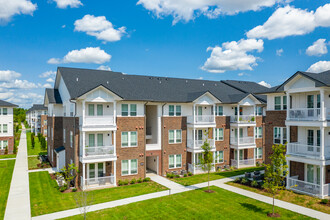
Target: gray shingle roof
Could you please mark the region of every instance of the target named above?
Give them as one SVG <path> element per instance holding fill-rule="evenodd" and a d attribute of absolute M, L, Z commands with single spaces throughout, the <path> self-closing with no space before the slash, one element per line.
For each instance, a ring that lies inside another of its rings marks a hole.
<path fill-rule="evenodd" d="M 151 76 L 129 75 L 118 72 L 107 71 L 86 69 L 70 68 L 59 67 L 58 70 L 62 77 L 68 89 L 71 99 L 75 99 L 101 85 L 108 89 L 120 97 L 126 100 L 132 100 L 168 102 L 192 102 L 206 92 L 210 92 L 223 103 L 234 103 L 238 101 L 239 97 L 245 97 L 254 89 L 251 87 L 248 92 L 240 91 L 232 86 L 220 81 L 197 80 L 191 79 L 172 78 Z"/>
<path fill-rule="evenodd" d="M 0 106 L 3 107 L 15 107 L 13 108 L 18 107 L 17 105 L 1 100 L 0 100 Z"/>
<path fill-rule="evenodd" d="M 61 104 L 62 102 L 62 100 L 59 92 L 58 89 L 53 89 L 47 88 L 46 91 L 46 93 L 48 97 L 48 102 L 50 103 L 57 104 Z"/>
<path fill-rule="evenodd" d="M 47 110 L 49 109 L 42 104 L 33 104 L 33 106 L 29 109 L 28 109 L 27 113 L 32 112 L 30 111 L 41 110 Z"/>

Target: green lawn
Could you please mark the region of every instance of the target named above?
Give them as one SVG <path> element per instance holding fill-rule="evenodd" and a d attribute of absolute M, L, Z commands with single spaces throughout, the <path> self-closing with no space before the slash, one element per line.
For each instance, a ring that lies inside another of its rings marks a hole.
<path fill-rule="evenodd" d="M 57 184 L 55 180 L 52 180 L 47 172 L 36 172 L 34 173 L 29 173 L 30 189 L 31 212 L 32 216 L 36 216 L 59 211 L 75 208 L 77 208 L 76 202 L 74 197 L 75 193 L 63 193 L 59 192 L 56 188 Z M 94 204 L 106 202 L 150 193 L 155 192 L 166 190 L 166 188 L 156 183 L 152 182 L 143 183 L 132 185 L 111 188 L 98 190 L 93 190 L 93 202 Z"/>
<path fill-rule="evenodd" d="M 4 217 L 5 210 L 11 181 L 14 167 L 15 163 L 15 160 L 8 160 L 4 161 L 0 161 L 0 219 L 3 219 Z"/>
<path fill-rule="evenodd" d="M 267 213 L 272 211 L 272 206 L 268 204 L 254 200 L 244 196 L 227 191 L 218 187 L 212 186 L 211 189 L 216 192 L 212 193 L 205 193 L 202 189 L 177 194 L 130 204 L 109 209 L 92 212 L 87 214 L 87 219 L 167 219 L 245 219 L 267 219 Z M 276 211 L 281 215 L 281 219 L 311 219 L 307 217 L 284 209 L 276 207 Z M 82 219 L 82 216 L 76 216 L 70 217 L 66 219 Z"/>
<path fill-rule="evenodd" d="M 16 154 L 9 154 L 5 155 L 0 155 L 0 159 L 12 158 L 16 158 Z"/>
<path fill-rule="evenodd" d="M 40 143 L 37 136 L 35 136 L 35 145 L 34 149 L 32 149 L 31 138 L 31 133 L 32 132 L 28 131 L 26 132 L 27 142 L 28 155 L 46 155 L 47 153 L 47 148 L 46 150 L 42 150 L 41 148 L 41 144 Z"/>
<path fill-rule="evenodd" d="M 265 168 L 261 167 L 253 167 L 249 168 L 245 168 L 232 171 L 215 172 L 211 173 L 210 174 L 210 180 L 215 180 L 233 176 L 244 174 L 246 172 L 250 172 L 258 170 L 262 170 Z M 206 182 L 208 181 L 208 174 L 198 174 L 189 177 L 177 178 L 170 179 L 178 183 L 186 186 Z"/>

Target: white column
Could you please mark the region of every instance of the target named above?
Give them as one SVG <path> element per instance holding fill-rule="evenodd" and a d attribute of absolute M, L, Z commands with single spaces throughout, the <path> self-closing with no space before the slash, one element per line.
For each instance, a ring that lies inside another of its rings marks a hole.
<path fill-rule="evenodd" d="M 115 157 L 116 155 L 116 131 L 113 131 L 113 140 L 114 152 Z"/>
<path fill-rule="evenodd" d="M 85 188 L 85 177 L 86 173 L 85 175 L 86 171 L 86 165 L 87 164 L 83 163 L 83 181 L 81 185 L 82 185 L 83 191 Z"/>
<path fill-rule="evenodd" d="M 240 143 L 239 139 L 240 141 L 240 128 L 238 125 L 237 130 L 237 145 L 238 147 Z"/>
<path fill-rule="evenodd" d="M 213 104 L 213 119 L 215 123 L 215 117 L 216 113 L 215 115 L 216 109 L 216 104 Z"/>
<path fill-rule="evenodd" d="M 113 164 L 114 174 L 113 172 L 114 178 L 114 186 L 117 186 L 116 181 L 116 162 L 118 161 L 114 161 Z"/>
<path fill-rule="evenodd" d="M 193 107 L 193 123 L 195 123 L 196 109 L 196 104 L 194 104 Z"/>
<path fill-rule="evenodd" d="M 321 113 L 320 111 L 321 115 L 321 120 L 324 121 L 326 120 L 326 115 L 325 100 L 325 92 L 322 88 L 320 91 L 320 95 L 321 109 Z"/>
<path fill-rule="evenodd" d="M 320 165 L 320 193 L 323 199 L 324 195 L 324 191 L 325 177 L 324 179 L 325 175 L 325 171 L 324 167 L 326 166 Z"/>
<path fill-rule="evenodd" d="M 193 170 L 193 174 L 195 174 L 195 162 L 196 164 L 195 159 L 195 153 L 192 153 L 192 157 L 194 157 L 192 159 L 193 163 L 192 164 Z"/>
<path fill-rule="evenodd" d="M 286 109 L 287 113 L 287 121 L 289 118 L 289 112 L 291 107 L 290 103 L 291 105 L 290 100 L 290 93 L 288 92 L 286 93 L 287 101 L 287 111 Z"/>
<path fill-rule="evenodd" d="M 193 128 L 193 149 L 195 149 L 195 144 L 196 140 L 195 136 L 196 138 L 196 130 L 197 129 Z"/>
<path fill-rule="evenodd" d="M 82 125 L 84 125 L 85 121 L 85 115 L 86 117 L 85 108 L 85 104 L 86 106 L 85 101 L 83 101 L 82 115 L 83 120 L 82 121 Z"/>
<path fill-rule="evenodd" d="M 239 168 L 239 163 L 240 159 L 239 156 L 240 150 L 238 148 L 236 152 L 237 152 L 237 168 Z"/>
<path fill-rule="evenodd" d="M 114 106 L 113 114 L 113 118 L 114 122 L 113 122 L 115 126 L 116 124 L 116 102 L 115 100 L 113 106 L 114 104 L 113 108 Z"/>
<path fill-rule="evenodd" d="M 86 140 L 86 133 L 84 130 L 82 133 L 82 145 L 83 153 L 82 157 L 84 158 L 86 154 L 85 154 Z"/>
<path fill-rule="evenodd" d="M 320 129 L 320 139 L 321 141 L 320 146 L 321 144 L 320 149 L 320 154 L 321 160 L 324 160 L 325 159 L 324 155 L 325 157 L 324 153 L 325 147 L 325 129 L 322 124 L 322 127 Z"/>
<path fill-rule="evenodd" d="M 288 126 L 290 125 L 286 126 L 287 132 L 287 143 L 291 143 L 291 137 L 290 130 L 290 126 Z M 282 134 L 282 136 L 283 136 L 283 135 Z M 287 149 L 288 149 L 288 148 L 287 147 Z"/>

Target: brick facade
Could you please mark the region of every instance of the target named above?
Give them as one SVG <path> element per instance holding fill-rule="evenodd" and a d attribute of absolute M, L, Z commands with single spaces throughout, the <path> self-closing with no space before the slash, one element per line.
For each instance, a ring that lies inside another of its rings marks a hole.
<path fill-rule="evenodd" d="M 78 164 L 79 162 L 79 118 L 69 117 L 65 117 L 63 118 L 63 122 L 62 133 L 64 128 L 65 130 L 65 144 L 63 141 L 63 145 L 65 148 L 65 160 L 66 160 L 65 164 L 67 165 L 71 163 L 71 160 L 74 164 Z M 70 136 L 70 135 L 71 131 L 73 136 L 73 142 L 71 147 Z M 64 135 L 63 133 L 62 136 Z"/>
<path fill-rule="evenodd" d="M 56 161 L 56 154 L 54 151 L 54 149 L 58 147 L 63 146 L 63 117 L 49 117 L 47 118 L 48 130 L 47 134 L 48 154 L 48 158 L 53 168 L 57 166 Z"/>
<path fill-rule="evenodd" d="M 216 164 L 215 167 L 226 165 L 230 165 L 230 116 L 216 116 L 216 128 L 223 128 L 224 130 L 224 140 L 222 141 L 215 141 L 216 147 L 216 151 L 223 151 L 224 162 L 222 163 Z M 215 138 L 214 135 L 213 138 Z"/>
<path fill-rule="evenodd" d="M 48 116 L 46 115 L 41 115 L 41 124 L 40 122 L 41 126 L 41 134 L 46 137 L 47 137 L 47 120 Z"/>
<path fill-rule="evenodd" d="M 290 161 L 290 174 L 291 178 L 293 176 L 298 176 L 298 179 L 302 181 L 304 181 L 304 163 L 297 162 L 293 161 Z"/>
<path fill-rule="evenodd" d="M 14 144 L 14 137 L 12 136 L 8 137 L 0 137 L 0 141 L 6 141 L 7 139 L 8 143 L 8 154 L 13 154 Z M 5 154 L 5 149 L 1 150 L 0 151 L 0 155 Z"/>

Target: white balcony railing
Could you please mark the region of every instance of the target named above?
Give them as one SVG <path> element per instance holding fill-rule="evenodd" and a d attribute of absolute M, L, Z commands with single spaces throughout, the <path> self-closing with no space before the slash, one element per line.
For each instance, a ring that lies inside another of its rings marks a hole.
<path fill-rule="evenodd" d="M 93 157 L 106 156 L 110 156 L 114 154 L 114 146 L 98 146 L 96 147 L 85 147 L 85 156 L 88 157 Z"/>
<path fill-rule="evenodd" d="M 190 124 L 202 124 L 215 123 L 215 116 L 213 115 L 194 115 L 196 116 L 189 115 L 191 116 L 187 116 L 187 122 Z"/>
<path fill-rule="evenodd" d="M 253 115 L 234 115 L 236 116 L 231 116 L 230 119 L 232 123 L 242 123 L 247 124 L 245 123 L 254 124 L 256 123 L 256 117 Z"/>
<path fill-rule="evenodd" d="M 194 174 L 207 172 L 208 171 L 204 171 L 202 168 L 202 165 L 196 164 L 195 165 L 193 164 L 188 163 L 188 172 L 190 172 Z M 213 165 L 212 171 L 215 171 L 215 167 Z"/>
<path fill-rule="evenodd" d="M 83 188 L 87 189 L 88 188 L 94 188 L 107 186 L 112 185 L 114 185 L 114 176 L 112 175 L 113 176 L 108 176 L 92 178 L 88 178 L 84 180 L 83 179 L 82 177 L 81 177 Z"/>
<path fill-rule="evenodd" d="M 230 144 L 235 145 L 250 145 L 248 144 L 254 145 L 255 143 L 255 138 L 253 137 L 242 137 L 238 138 L 232 137 L 230 139 Z"/>
<path fill-rule="evenodd" d="M 306 121 L 316 121 L 321 120 L 321 109 L 319 108 L 298 108 L 294 109 L 289 109 L 288 120 Z"/>
<path fill-rule="evenodd" d="M 297 142 L 295 143 L 289 143 L 287 149 L 287 154 L 298 156 L 314 158 L 315 159 L 324 159 L 322 158 L 321 157 L 321 148 L 320 146 L 316 146 L 303 144 Z M 330 159 L 330 146 L 325 146 L 324 149 L 324 155 L 325 159 Z"/>
<path fill-rule="evenodd" d="M 202 144 L 203 145 L 205 140 L 195 140 L 195 141 L 191 139 L 188 139 L 187 144 L 189 148 L 196 149 L 201 149 Z M 208 143 L 209 143 L 211 148 L 215 148 L 215 140 L 213 139 L 207 139 Z"/>
<path fill-rule="evenodd" d="M 298 180 L 297 177 L 287 177 L 287 188 L 298 192 L 320 197 L 321 195 L 321 186 L 318 184 L 311 183 L 304 181 Z"/>
<path fill-rule="evenodd" d="M 237 167 L 238 168 L 242 167 L 255 166 L 255 160 L 253 159 L 247 159 L 239 160 L 231 159 L 231 166 Z"/>
<path fill-rule="evenodd" d="M 110 126 L 115 124 L 114 120 L 114 116 L 113 115 L 109 115 L 105 116 L 105 115 L 103 116 L 85 116 L 83 123 L 84 126 Z"/>

